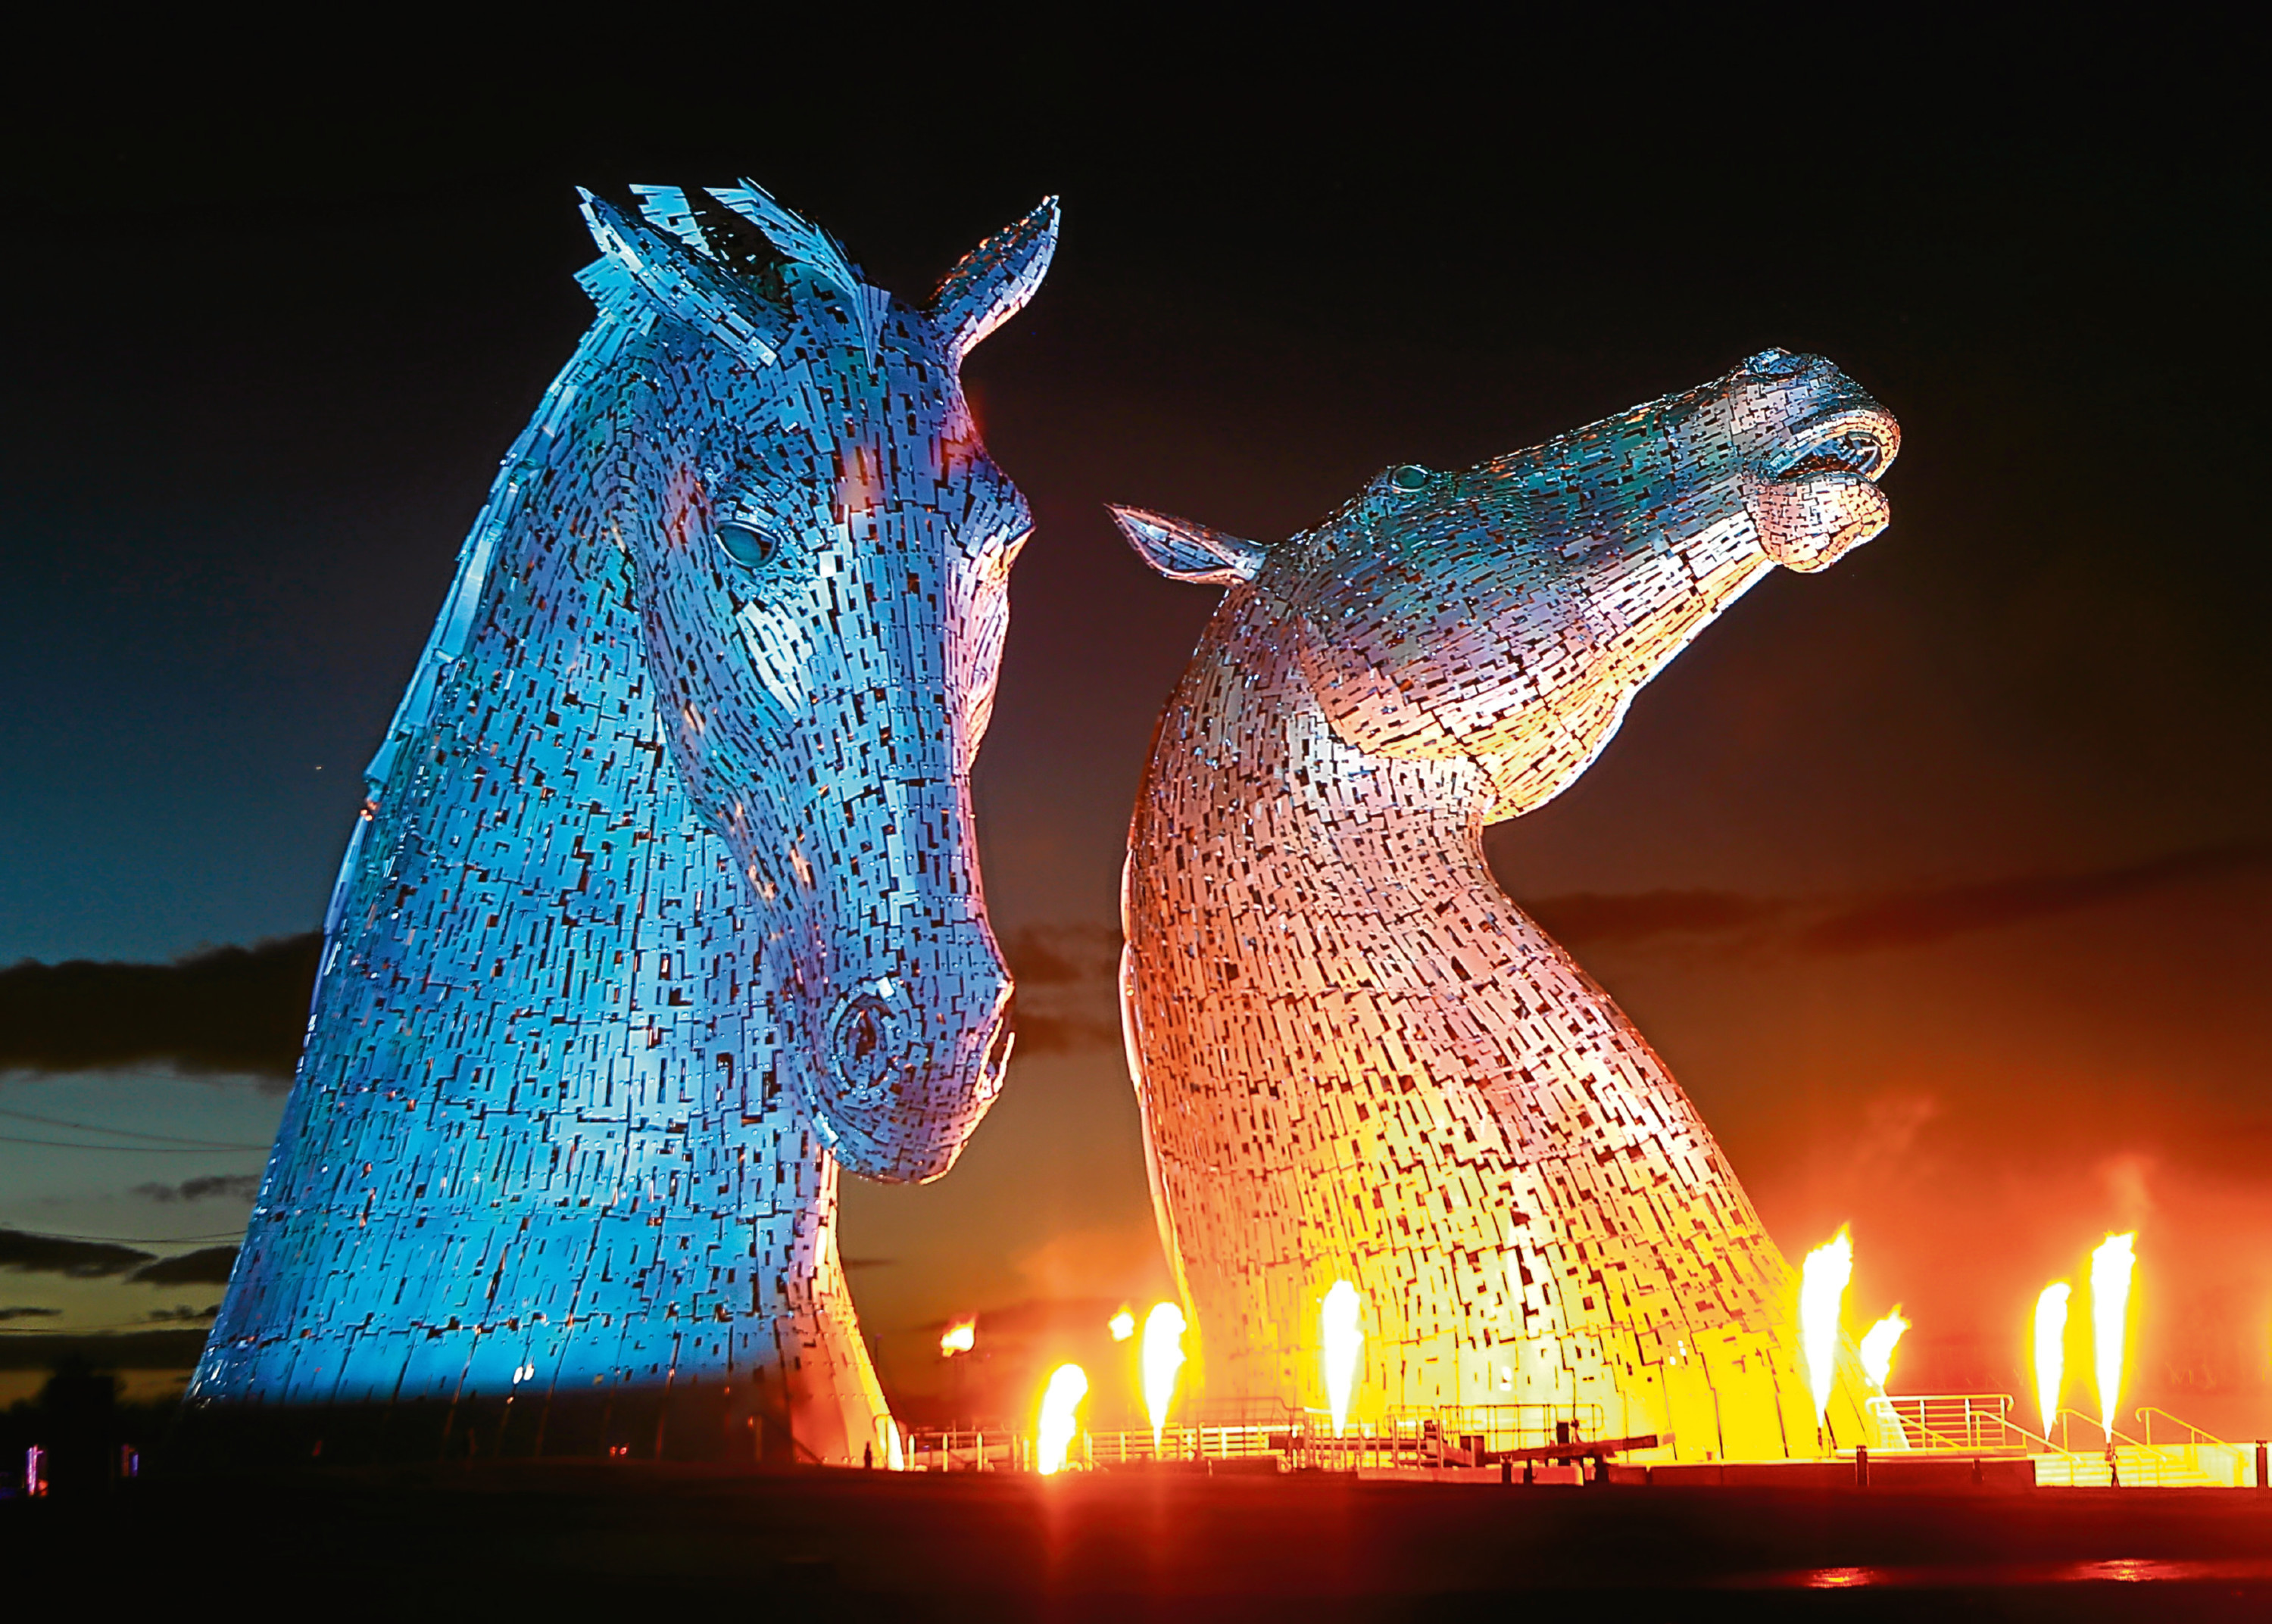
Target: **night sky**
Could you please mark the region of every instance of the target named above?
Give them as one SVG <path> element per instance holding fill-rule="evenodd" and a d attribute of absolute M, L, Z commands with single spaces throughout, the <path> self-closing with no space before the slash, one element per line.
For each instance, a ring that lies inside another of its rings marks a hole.
<path fill-rule="evenodd" d="M 1062 250 L 1035 303 L 975 353 L 966 376 L 990 447 L 1037 512 L 976 793 L 989 898 L 1020 980 L 1021 1058 L 958 1170 L 928 1188 L 848 1190 L 845 1250 L 889 1388 L 928 1390 L 939 1319 L 971 1308 L 1037 1360 L 1053 1334 L 1163 1286 L 1108 980 L 1121 845 L 1152 725 L 1218 594 L 1158 581 L 1110 530 L 1102 503 L 1132 502 L 1269 540 L 1311 522 L 1388 463 L 1462 466 L 1712 376 L 1769 344 L 1828 355 L 1902 419 L 1890 530 L 1824 576 L 1771 577 L 1641 694 L 1618 741 L 1561 800 L 1489 837 L 1499 875 L 1618 997 L 1698 1100 L 1789 1255 L 1853 1224 L 1857 1328 L 1900 1300 L 1914 1322 L 1895 1389 L 2025 1392 L 2021 1343 L 2034 1294 L 2116 1227 L 2140 1230 L 2139 1397 L 2251 1438 L 2272 1424 L 2272 817 L 2268 808 L 2262 178 L 2216 42 L 2164 36 L 1840 41 L 1809 26 L 1782 39 L 1655 42 L 1640 66 L 1621 40 L 1360 38 L 1238 52 L 1148 34 L 1084 52 L 1050 41 L 653 40 L 519 65 L 177 76 L 149 63 L 97 93 L 16 101 L 5 185 L 12 243 L 0 272 L 0 961 L 154 963 L 316 929 L 374 747 L 410 672 L 496 465 L 589 317 L 571 274 L 592 257 L 572 188 L 753 177 L 841 236 L 878 283 L 917 296 L 969 245 L 1053 191 L 1065 198 Z M 278 1114 L 281 1079 L 163 1013 L 160 981 L 116 976 L 116 1008 L 73 1010 L 76 1051 L 8 997 L 1 979 L 0 1225 L 47 1234 L 229 1244 L 263 1151 Z M 195 1323 L 220 1291 L 26 1257 L 0 1273 L 0 1333 Z M 275 1007 L 228 990 L 176 1000 L 222 1029 Z"/>

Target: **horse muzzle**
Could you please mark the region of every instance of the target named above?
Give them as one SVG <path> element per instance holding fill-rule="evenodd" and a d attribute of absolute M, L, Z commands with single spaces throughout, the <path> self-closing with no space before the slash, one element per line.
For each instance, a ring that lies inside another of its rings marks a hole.
<path fill-rule="evenodd" d="M 846 985 L 816 1027 L 807 1077 L 813 1121 L 841 1162 L 858 1173 L 888 1181 L 927 1181 L 946 1172 L 999 1091 L 1012 1047 L 1011 979 L 989 940 L 982 965 L 916 972 L 893 968 Z"/>
<path fill-rule="evenodd" d="M 1761 477 L 1749 482 L 1744 500 L 1758 530 L 1761 548 L 1775 562 L 1802 572 L 1819 571 L 1882 532 L 1890 519 L 1889 502 L 1876 484 L 1900 450 L 1900 428 L 1893 416 L 1876 406 L 1850 404 L 1816 419 L 1793 436 L 1793 443 Z"/>

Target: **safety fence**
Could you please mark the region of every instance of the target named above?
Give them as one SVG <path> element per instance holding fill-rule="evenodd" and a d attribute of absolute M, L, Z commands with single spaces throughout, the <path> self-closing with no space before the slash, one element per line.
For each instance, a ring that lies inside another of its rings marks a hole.
<path fill-rule="evenodd" d="M 1605 1429 L 1600 1405 L 1525 1404 L 1398 1406 L 1373 1419 L 1349 1422 L 1337 1434 L 1327 1412 L 1257 1404 L 1207 1406 L 1195 1418 L 1162 1427 L 1080 1433 L 1066 1454 L 1069 1469 L 1155 1468 L 1428 1471 L 1491 1465 L 1513 1452 L 1602 1439 Z M 2265 1470 L 2261 1447 L 2230 1443 L 2152 1405 L 2136 1411 L 2140 1437 L 2103 1429 L 2096 1419 L 2068 1409 L 2057 1413 L 2048 1436 L 2021 1423 L 2010 1394 L 1898 1395 L 1871 1401 L 1878 1454 L 1984 1459 L 2026 1457 L 2040 1486 L 2248 1486 L 2259 1483 Z M 910 1469 L 936 1471 L 1024 1471 L 1034 1467 L 1032 1440 L 1005 1424 L 983 1428 L 916 1430 L 908 1434 L 906 1461 Z"/>
<path fill-rule="evenodd" d="M 2044 1446 L 2039 1436 L 2028 1433 L 2014 1419 L 2013 1397 L 2006 1394 L 1897 1395 L 1871 1406 L 1880 1419 L 1880 1447 L 1979 1454 L 2025 1454 Z M 1902 1436 L 1899 1442 L 1886 1434 L 1885 1417 L 1889 1416 L 1898 1422 Z"/>
<path fill-rule="evenodd" d="M 2135 1437 L 2071 1409 L 2059 1409 L 2046 1433 L 2033 1430 L 2017 1419 L 2012 1396 L 2000 1394 L 1901 1395 L 1872 1403 L 1881 1434 L 1880 1446 L 1926 1454 L 2028 1456 L 2038 1486 L 2126 1486 L 2138 1487 L 2250 1486 L 2258 1482 L 2257 1451 L 2251 1446 L 2231 1444 L 2153 1405 L 2135 1412 L 2142 1435 Z M 1886 1436 L 1889 1421 L 1899 1424 L 1901 1441 Z M 2158 1421 L 2163 1437 L 2153 1436 Z"/>
<path fill-rule="evenodd" d="M 1604 1413 L 1596 1404 L 1515 1404 L 1488 1405 L 1399 1406 L 1374 1419 L 1348 1422 L 1338 1433 L 1327 1412 L 1252 1404 L 1206 1407 L 1197 1418 L 1164 1426 L 1156 1434 L 1147 1428 L 1080 1433 L 1068 1451 L 1067 1464 L 1074 1468 L 1244 1463 L 1258 1469 L 1419 1470 L 1484 1465 L 1513 1450 L 1600 1438 Z M 1019 1471 L 1031 1468 L 1031 1440 L 1005 1427 L 983 1429 L 917 1429 L 908 1435 L 907 1462 L 913 1470 L 947 1471 Z"/>

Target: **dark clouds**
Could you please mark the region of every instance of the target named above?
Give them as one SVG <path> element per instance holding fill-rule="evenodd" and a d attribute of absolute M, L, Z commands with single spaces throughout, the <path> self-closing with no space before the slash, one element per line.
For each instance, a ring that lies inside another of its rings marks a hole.
<path fill-rule="evenodd" d="M 310 933 L 241 947 L 212 948 L 168 964 L 74 961 L 49 966 L 28 961 L 0 971 L 0 1067 L 54 1073 L 159 1062 L 189 1073 L 239 1072 L 287 1084 L 296 1063 L 322 942 L 319 933 Z M 1110 989 L 1120 945 L 1117 931 L 1088 925 L 1031 926 L 1005 934 L 1002 945 L 1019 982 L 1018 1045 L 1028 1055 L 1118 1045 L 1117 1015 L 1109 997 L 1099 1005 L 1095 991 Z M 258 1190 L 257 1175 L 214 1175 L 172 1186 L 153 1182 L 138 1185 L 134 1193 L 159 1202 L 221 1197 L 250 1202 Z"/>
<path fill-rule="evenodd" d="M 154 1285 L 226 1284 L 238 1248 L 232 1246 L 207 1247 L 164 1259 L 138 1248 L 110 1242 L 93 1241 L 0 1228 L 0 1269 L 89 1279 L 123 1276 L 131 1283 Z"/>
<path fill-rule="evenodd" d="M 2182 883 L 2225 878 L 2272 866 L 2272 843 L 2250 841 L 2227 844 L 2083 873 L 2043 874 L 1894 896 L 1849 908 L 1812 925 L 1797 939 L 1802 949 L 1825 952 L 1846 952 L 1930 944 L 1966 933 L 2029 921 Z"/>
<path fill-rule="evenodd" d="M 1827 900 L 1760 896 L 1726 890 L 1685 889 L 1630 893 L 1581 892 L 1523 900 L 1523 910 L 1564 944 L 1641 943 L 1683 937 L 1770 942 L 1785 950 L 1829 954 L 1926 946 L 1972 933 L 2017 925 L 2178 886 L 2272 868 L 2272 842 L 2240 840 L 2081 871 L 2024 874 L 1956 885 L 1906 889 Z M 1008 934 L 1002 942 L 1021 995 L 1110 987 L 1117 973 L 1119 933 L 1087 925 L 1030 926 Z M 1020 1042 L 1027 1044 L 1028 1020 L 1021 1009 Z"/>
<path fill-rule="evenodd" d="M 0 1322 L 28 1318 L 58 1317 L 62 1311 L 53 1307 L 22 1306 L 0 1307 Z"/>
<path fill-rule="evenodd" d="M 63 1359 L 77 1357 L 101 1370 L 186 1370 L 194 1367 L 202 1352 L 207 1331 L 199 1328 L 160 1330 L 117 1334 L 36 1334 L 0 1337 L 0 1369 L 24 1370 L 53 1369 Z"/>
<path fill-rule="evenodd" d="M 162 1063 L 188 1073 L 243 1073 L 288 1083 L 297 1060 L 321 944 L 320 934 L 310 933 L 254 944 L 207 949 L 163 965 L 75 960 L 52 965 L 26 961 L 0 971 L 0 1068 L 55 1072 Z"/>
<path fill-rule="evenodd" d="M 1670 936 L 1723 936 L 1739 932 L 1752 932 L 1782 920 L 1794 905 L 1787 900 L 1713 890 L 1669 890 L 1632 894 L 1576 893 L 1528 901 L 1521 905 L 1535 920 L 1564 944 L 1648 941 Z"/>
<path fill-rule="evenodd" d="M 1117 967 L 1122 940 L 1117 929 L 1088 924 L 1027 925 L 1002 935 L 1000 945 L 1020 988 L 1067 984 L 1111 975 Z"/>
<path fill-rule="evenodd" d="M 212 1174 L 191 1179 L 175 1186 L 153 1181 L 137 1186 L 132 1193 L 160 1203 L 171 1203 L 178 1200 L 197 1201 L 218 1196 L 249 1204 L 257 1197 L 262 1174 Z"/>
<path fill-rule="evenodd" d="M 1837 957 L 1871 951 L 1925 949 L 1959 937 L 2028 923 L 2191 883 L 2243 875 L 2272 866 L 2272 842 L 2244 841 L 2206 846 L 2149 860 L 2075 871 L 2016 875 L 1971 883 L 1890 890 L 1827 899 L 1764 896 L 1708 889 L 1675 889 L 1629 893 L 1581 892 L 1523 900 L 1521 905 L 1558 941 L 1567 948 L 1704 946 L 1756 957 Z M 1117 1006 L 1117 931 L 1087 924 L 1028 925 L 1005 934 L 1001 943 L 1018 980 L 1017 1054 L 1027 1057 L 1117 1050 L 1122 1041 Z"/>
<path fill-rule="evenodd" d="M 1015 1055 L 1032 1056 L 1118 1048 L 1122 1039 L 1115 987 L 1121 941 L 1117 930 L 1091 924 L 1032 924 L 1004 934 L 1000 944 L 1017 982 Z"/>
<path fill-rule="evenodd" d="M 117 1244 L 42 1235 L 0 1227 L 0 1268 L 29 1273 L 50 1273 L 77 1278 L 92 1278 L 118 1275 L 154 1260 L 152 1253 Z"/>
<path fill-rule="evenodd" d="M 311 933 L 253 945 L 208 950 L 167 965 L 74 962 L 51 966 L 26 962 L 0 972 L 0 1065 L 54 1072 L 161 1062 L 186 1072 L 243 1071 L 285 1084 L 295 1062 L 322 937 Z M 2175 886 L 2239 875 L 2272 867 L 2272 842 L 2242 840 L 2082 871 L 2018 875 L 1983 882 L 1818 901 L 1691 888 L 1625 894 L 1582 892 L 1530 899 L 1521 905 L 1556 940 L 1571 948 L 1705 942 L 1769 952 L 1830 955 L 1924 947 L 1965 935 L 2024 923 Z M 1001 946 L 1018 981 L 1017 1051 L 1028 1056 L 1114 1049 L 1122 1042 L 1114 987 L 1121 938 L 1108 926 L 1030 923 L 1004 934 Z M 224 1174 L 136 1186 L 135 1193 L 157 1203 L 220 1198 L 249 1203 L 258 1195 L 258 1174 Z"/>
<path fill-rule="evenodd" d="M 1119 1047 L 1123 1039 L 1117 1020 L 1092 1015 L 1049 1013 L 1020 1005 L 1015 1018 L 1015 1055 L 1023 1056 L 1066 1054 Z"/>
<path fill-rule="evenodd" d="M 168 964 L 73 961 L 50 966 L 27 961 L 0 971 L 0 1069 L 64 1072 L 157 1063 L 188 1073 L 244 1072 L 284 1085 L 296 1063 L 323 939 L 316 932 L 254 944 L 209 949 Z M 1119 1044 L 1117 1016 L 1109 998 L 1099 1004 L 1095 989 L 1109 989 L 1120 944 L 1117 932 L 1091 925 L 1030 927 L 1006 934 L 1002 944 L 1021 988 L 1017 1043 L 1027 1054 L 1065 1053 Z M 220 1197 L 250 1202 L 258 1192 L 256 1175 L 215 1175 L 170 1186 L 151 1181 L 134 1193 L 159 1202 Z"/>
<path fill-rule="evenodd" d="M 134 1282 L 155 1285 L 181 1285 L 201 1284 L 226 1285 L 239 1248 L 231 1246 L 205 1248 L 151 1263 L 131 1277 Z"/>
<path fill-rule="evenodd" d="M 2023 875 L 1971 883 L 1894 891 L 1827 903 L 1694 889 L 1623 895 L 1578 893 L 1524 902 L 1526 911 L 1566 947 L 1659 943 L 1683 939 L 1745 945 L 1780 952 L 1827 956 L 1924 947 L 1977 932 L 2023 924 L 2183 884 L 2237 876 L 2272 866 L 2272 842 L 2246 841 L 2201 848 L 2151 860 L 2077 872 Z"/>
<path fill-rule="evenodd" d="M 1636 893 L 1571 893 L 1522 901 L 1525 911 L 1566 947 L 1703 945 L 1768 956 L 1832 957 L 1930 947 L 1958 937 L 2024 924 L 2184 885 L 2243 875 L 2272 867 L 2272 842 L 2242 841 L 2202 847 L 2145 860 L 2076 871 L 2016 875 L 1971 883 L 1892 890 L 1825 900 L 1765 896 L 1706 889 L 1671 889 Z M 1117 931 L 1089 925 L 1028 926 L 1004 935 L 1003 947 L 1019 981 L 1018 1052 L 1028 1056 L 1117 1048 L 1122 1041 L 1117 1010 Z"/>

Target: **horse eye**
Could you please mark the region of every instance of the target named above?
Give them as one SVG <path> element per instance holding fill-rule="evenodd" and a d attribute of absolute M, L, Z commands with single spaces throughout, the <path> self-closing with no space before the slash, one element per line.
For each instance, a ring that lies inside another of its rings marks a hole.
<path fill-rule="evenodd" d="M 1395 469 L 1390 476 L 1390 482 L 1397 489 L 1407 492 L 1418 491 L 1426 486 L 1430 477 L 1427 469 L 1416 465 L 1404 465 Z"/>
<path fill-rule="evenodd" d="M 737 521 L 720 525 L 716 533 L 716 540 L 721 548 L 736 563 L 751 569 L 762 568 L 778 555 L 779 544 L 773 536 L 751 525 Z"/>

